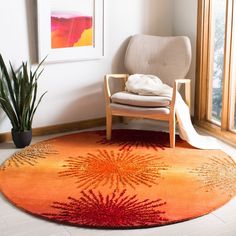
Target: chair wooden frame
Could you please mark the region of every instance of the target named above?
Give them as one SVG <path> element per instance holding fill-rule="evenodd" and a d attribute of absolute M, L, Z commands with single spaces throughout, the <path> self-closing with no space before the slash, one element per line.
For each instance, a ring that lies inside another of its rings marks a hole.
<path fill-rule="evenodd" d="M 111 79 L 120 79 L 122 82 L 122 89 L 125 90 L 125 83 L 127 80 L 129 75 L 127 74 L 106 74 L 104 80 L 104 87 L 106 107 L 106 139 L 109 140 L 111 139 L 112 129 L 112 116 L 123 116 L 132 117 L 145 118 L 164 121 L 168 121 L 169 123 L 170 145 L 171 148 L 175 148 L 175 139 L 176 119 L 176 115 L 175 111 L 176 107 L 176 98 L 179 87 L 183 84 L 185 85 L 185 95 L 184 99 L 190 110 L 190 100 L 191 80 L 189 79 L 178 79 L 174 81 L 173 92 L 170 107 L 170 113 L 168 114 L 143 115 L 141 116 L 131 113 L 133 112 L 116 111 L 112 110 L 110 106 L 111 102 L 112 104 L 111 97 L 111 92 L 110 88 L 109 83 Z"/>

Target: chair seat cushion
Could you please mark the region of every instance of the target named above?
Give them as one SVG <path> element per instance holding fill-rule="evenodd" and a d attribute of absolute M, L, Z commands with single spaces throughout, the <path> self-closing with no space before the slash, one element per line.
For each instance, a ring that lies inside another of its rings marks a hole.
<path fill-rule="evenodd" d="M 169 115 L 170 113 L 170 109 L 165 107 L 158 107 L 154 108 L 150 107 L 142 107 L 123 105 L 115 103 L 111 103 L 110 106 L 110 107 L 113 113 L 114 112 L 125 115 L 132 116 L 132 115 L 142 117 L 160 115 Z"/>
<path fill-rule="evenodd" d="M 114 94 L 111 96 L 112 102 L 113 103 L 123 104 L 128 105 L 142 107 L 166 107 L 170 105 L 171 99 L 171 98 L 159 96 L 145 96 L 139 95 L 132 93 L 124 91 L 120 92 L 118 92 Z"/>

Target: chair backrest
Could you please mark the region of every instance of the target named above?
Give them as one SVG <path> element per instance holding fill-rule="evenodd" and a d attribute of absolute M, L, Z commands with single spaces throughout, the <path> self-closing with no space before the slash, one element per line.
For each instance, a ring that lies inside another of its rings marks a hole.
<path fill-rule="evenodd" d="M 137 73 L 144 74 L 150 74 L 158 76 L 163 82 L 173 87 L 173 80 L 177 79 L 181 79 L 185 78 L 186 74 L 188 73 L 191 62 L 191 46 L 189 38 L 184 36 L 170 37 L 165 37 L 145 35 L 134 35 L 131 39 L 127 48 L 125 58 L 125 66 L 129 74 L 133 74 Z"/>

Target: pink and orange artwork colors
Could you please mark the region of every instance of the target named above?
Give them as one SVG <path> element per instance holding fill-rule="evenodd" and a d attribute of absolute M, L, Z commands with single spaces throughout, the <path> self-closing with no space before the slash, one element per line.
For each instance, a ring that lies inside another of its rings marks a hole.
<path fill-rule="evenodd" d="M 83 9 L 78 9 L 78 12 L 65 10 L 61 11 L 51 9 L 51 49 L 61 48 L 76 47 L 89 46 L 93 46 L 93 20 L 92 13 L 90 16 L 87 12 L 83 12 Z M 88 5 L 92 2 L 88 0 Z M 91 5 L 91 9 L 93 8 L 92 3 Z"/>

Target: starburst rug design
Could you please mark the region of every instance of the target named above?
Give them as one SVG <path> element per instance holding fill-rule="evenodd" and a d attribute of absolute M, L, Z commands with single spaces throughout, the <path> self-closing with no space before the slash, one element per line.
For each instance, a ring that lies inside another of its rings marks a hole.
<path fill-rule="evenodd" d="M 34 215 L 56 222 L 86 227 L 111 228 L 137 228 L 159 226 L 189 220 L 206 214 L 225 204 L 236 195 L 236 164 L 231 157 L 218 150 L 197 150 L 181 140 L 177 135 L 176 149 L 169 148 L 169 134 L 161 132 L 133 130 L 113 130 L 113 138 L 109 143 L 105 138 L 105 131 L 86 132 L 59 137 L 36 144 L 19 151 L 3 163 L 0 169 L 0 190 L 6 198 L 18 207 Z"/>
<path fill-rule="evenodd" d="M 64 177 L 73 178 L 77 181 L 74 183 L 78 184 L 78 188 L 86 189 L 90 188 L 94 189 L 100 186 L 107 186 L 112 189 L 116 189 L 118 190 L 123 187 L 124 188 L 127 186 L 131 187 L 135 189 L 137 185 L 141 185 L 142 184 L 150 187 L 154 184 L 158 184 L 158 180 L 161 176 L 161 171 L 167 170 L 167 166 L 160 160 L 161 158 L 155 155 L 145 154 L 139 154 L 138 152 L 128 151 L 120 151 L 116 152 L 112 151 L 108 152 L 105 150 L 99 150 L 93 153 L 88 153 L 86 156 L 70 157 L 64 162 L 66 163 L 63 167 L 63 171 L 59 172 L 59 176 Z"/>

